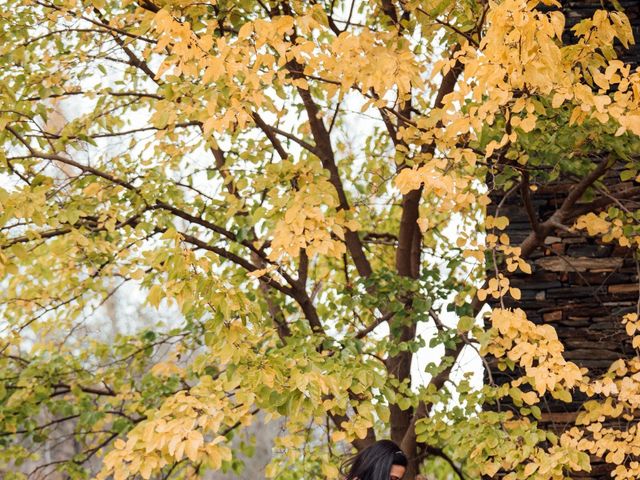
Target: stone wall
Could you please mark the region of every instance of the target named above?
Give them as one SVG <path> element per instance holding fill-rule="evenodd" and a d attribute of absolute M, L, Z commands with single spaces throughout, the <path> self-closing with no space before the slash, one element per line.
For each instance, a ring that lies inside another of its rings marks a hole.
<path fill-rule="evenodd" d="M 519 302 L 505 298 L 505 306 L 522 308 L 533 323 L 553 325 L 565 347 L 564 358 L 589 369 L 589 376 L 594 377 L 604 373 L 615 359 L 629 358 L 636 354 L 620 320 L 625 313 L 635 312 L 639 297 L 638 266 L 629 249 L 604 243 L 599 239 L 581 233 L 562 230 L 545 239 L 543 247 L 537 249 L 528 259 L 532 267 L 532 274 L 514 273 L 508 274 L 512 285 L 521 289 L 522 297 Z M 572 425 L 585 398 L 576 393 L 572 403 L 563 403 L 546 396 L 543 406 L 541 426 L 559 432 Z M 506 230 L 513 244 L 519 244 L 531 231 L 528 217 L 519 197 L 515 195 L 504 203 L 499 213 L 509 217 L 511 222 Z M 568 191 L 569 184 L 558 183 L 538 190 L 532 204 L 540 219 L 548 218 L 559 206 Z M 598 459 L 593 458 L 594 471 L 585 478 L 609 478 L 610 469 Z M 498 385 L 507 382 L 519 372 L 499 371 L 491 361 L 493 379 Z M 575 478 L 584 478 L 577 474 Z"/>

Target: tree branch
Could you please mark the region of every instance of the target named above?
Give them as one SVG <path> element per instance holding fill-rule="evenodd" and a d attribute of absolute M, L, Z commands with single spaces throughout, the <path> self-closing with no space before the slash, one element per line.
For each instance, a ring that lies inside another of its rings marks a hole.
<path fill-rule="evenodd" d="M 120 179 L 112 175 L 90 166 L 81 164 L 71 159 L 55 154 L 48 154 L 34 149 L 12 126 L 8 125 L 4 128 L 12 133 L 29 151 L 32 157 L 55 161 L 78 168 L 82 171 L 87 172 L 121 186 L 129 190 L 136 191 L 136 188 L 128 182 Z"/>
<path fill-rule="evenodd" d="M 220 247 L 212 245 L 184 232 L 178 231 L 184 241 L 204 250 L 207 250 L 217 254 L 219 256 L 228 260 L 241 267 L 250 273 L 260 269 L 259 268 L 245 259 Z M 282 285 L 270 276 L 268 274 L 264 274 L 257 278 L 262 282 L 292 298 L 295 298 L 294 292 L 293 288 Z M 155 228 L 160 233 L 164 233 L 166 229 Z"/>
<path fill-rule="evenodd" d="M 532 231 L 520 245 L 522 259 L 528 257 L 538 246 L 542 244 L 547 236 L 559 225 L 563 225 L 566 220 L 570 217 L 571 211 L 575 204 L 582 196 L 588 188 L 592 186 L 607 170 L 610 166 L 610 159 L 606 158 L 599 163 L 594 170 L 573 187 L 559 208 L 552 214 L 550 218 L 540 224 L 538 231 Z"/>
<path fill-rule="evenodd" d="M 438 24 L 443 26 L 451 30 L 465 39 L 472 45 L 477 48 L 479 48 L 479 42 L 472 37 L 466 33 L 462 31 L 454 25 L 442 21 L 436 17 L 434 17 L 424 10 L 418 6 L 417 11 L 421 13 L 426 16 Z"/>
<path fill-rule="evenodd" d="M 252 113 L 252 117 L 257 126 L 262 130 L 274 147 L 276 151 L 282 160 L 286 160 L 288 158 L 288 154 L 283 147 L 280 141 L 274 134 L 275 129 L 266 124 L 259 114 L 256 112 Z"/>
<path fill-rule="evenodd" d="M 374 320 L 370 325 L 363 329 L 357 332 L 355 336 L 356 339 L 361 339 L 365 337 L 381 324 L 390 320 L 395 314 L 395 312 L 388 312 L 380 317 Z"/>
<path fill-rule="evenodd" d="M 268 125 L 259 115 L 258 113 L 254 112 L 252 116 L 256 124 L 265 134 L 283 160 L 289 157 L 278 138 L 274 134 L 280 135 L 293 141 L 316 156 L 317 155 L 316 148 L 312 145 L 297 137 L 292 134 L 273 126 Z"/>
<path fill-rule="evenodd" d="M 131 65 L 141 70 L 153 81 L 157 84 L 159 83 L 154 72 L 150 68 L 147 63 L 137 57 L 134 53 L 116 33 L 117 33 L 105 18 L 98 8 L 94 7 L 93 10 L 98 17 L 103 27 L 108 28 L 115 41 L 122 49 L 130 60 Z M 91 19 L 87 20 L 91 22 Z"/>
<path fill-rule="evenodd" d="M 348 211 L 350 208 L 336 164 L 330 135 L 320 116 L 320 109 L 313 99 L 309 90 L 298 87 L 297 90 L 302 100 L 306 111 L 315 145 L 315 153 L 319 158 L 323 166 L 330 173 L 330 181 L 338 194 L 339 204 L 339 209 Z M 346 228 L 345 233 L 345 243 L 359 274 L 363 277 L 369 277 L 372 272 L 371 265 L 365 255 L 362 243 L 357 233 Z M 302 78 L 302 66 L 293 60 L 285 65 L 294 78 Z"/>

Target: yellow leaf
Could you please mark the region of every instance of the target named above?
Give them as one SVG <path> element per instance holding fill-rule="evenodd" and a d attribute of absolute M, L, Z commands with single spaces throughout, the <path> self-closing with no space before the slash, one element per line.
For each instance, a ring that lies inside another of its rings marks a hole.
<path fill-rule="evenodd" d="M 205 74 L 204 74 L 202 80 L 206 83 L 213 81 L 215 81 L 225 74 L 225 67 L 223 59 L 216 56 L 212 56 L 207 59 Z"/>
<path fill-rule="evenodd" d="M 529 132 L 533 130 L 535 128 L 537 119 L 536 118 L 536 117 L 532 115 L 529 115 L 526 117 L 520 122 L 519 127 L 520 128 L 525 132 Z"/>
<path fill-rule="evenodd" d="M 625 455 L 625 449 L 621 448 L 618 448 L 617 450 L 610 452 L 606 455 L 605 459 L 607 462 L 619 465 L 623 462 Z"/>
<path fill-rule="evenodd" d="M 196 430 L 189 432 L 188 438 L 185 442 L 185 453 L 188 458 L 194 462 L 198 461 L 199 457 L 199 450 L 203 443 L 204 442 L 202 434 Z"/>
<path fill-rule="evenodd" d="M 90 184 L 83 189 L 83 193 L 88 196 L 93 196 L 98 193 L 101 189 L 102 188 L 100 184 L 95 182 Z"/>
<path fill-rule="evenodd" d="M 143 479 L 148 480 L 151 476 L 153 472 L 153 470 L 152 463 L 148 461 L 142 463 L 142 465 L 140 469 L 140 474 Z"/>
<path fill-rule="evenodd" d="M 270 270 L 267 268 L 263 268 L 265 269 L 258 269 L 248 273 L 247 275 L 250 277 L 255 278 L 259 278 L 265 275 Z"/>
<path fill-rule="evenodd" d="M 533 272 L 529 263 L 521 259 L 520 259 L 518 263 L 521 271 L 525 273 L 530 274 Z"/>
<path fill-rule="evenodd" d="M 147 298 L 148 303 L 152 306 L 157 308 L 159 305 L 164 295 L 163 288 L 159 285 L 153 285 L 150 289 Z"/>
<path fill-rule="evenodd" d="M 207 51 L 211 49 L 213 45 L 213 36 L 210 34 L 206 34 L 206 35 L 201 36 L 199 41 L 200 45 L 200 46 L 203 50 Z"/>
<path fill-rule="evenodd" d="M 175 375 L 183 376 L 184 372 L 183 369 L 177 366 L 174 362 L 168 361 L 163 361 L 165 362 L 160 362 L 151 368 L 151 373 L 157 376 L 164 377 L 169 377 Z"/>
<path fill-rule="evenodd" d="M 274 478 L 278 473 L 278 466 L 276 463 L 272 462 L 266 466 L 265 471 L 265 476 L 268 478 Z"/>
<path fill-rule="evenodd" d="M 538 464 L 532 463 L 530 463 L 526 465 L 523 473 L 525 477 L 528 477 L 534 474 L 538 468 Z"/>
<path fill-rule="evenodd" d="M 238 38 L 241 39 L 248 38 L 251 34 L 252 33 L 254 28 L 252 23 L 245 23 L 240 29 L 238 33 Z"/>
<path fill-rule="evenodd" d="M 631 322 L 628 322 L 625 327 L 628 335 L 631 336 L 636 332 L 637 326 L 637 325 Z"/>
<path fill-rule="evenodd" d="M 485 462 L 483 466 L 482 467 L 482 472 L 486 475 L 490 477 L 493 477 L 500 469 L 500 465 L 499 463 L 491 462 Z"/>
<path fill-rule="evenodd" d="M 508 225 L 509 221 L 508 217 L 504 216 L 499 216 L 501 217 L 496 217 L 494 220 L 494 227 L 500 230 L 504 230 Z"/>
<path fill-rule="evenodd" d="M 607 233 L 612 225 L 609 222 L 598 216 L 593 213 L 589 213 L 589 214 L 581 216 L 576 223 L 576 228 L 582 229 L 586 229 L 591 236 Z"/>
<path fill-rule="evenodd" d="M 529 391 L 531 392 L 522 393 L 521 397 L 524 402 L 528 405 L 534 405 L 538 400 L 538 395 L 533 391 Z"/>
<path fill-rule="evenodd" d="M 423 233 L 427 231 L 430 223 L 428 218 L 423 217 L 419 217 L 417 221 L 418 225 L 420 229 Z"/>
<path fill-rule="evenodd" d="M 337 479 L 339 476 L 339 471 L 337 467 L 333 465 L 327 464 L 322 464 L 321 469 L 324 475 L 324 478 L 331 480 L 332 479 Z"/>
<path fill-rule="evenodd" d="M 565 25 L 565 17 L 561 12 L 553 11 L 549 13 L 549 18 L 553 27 L 555 35 L 560 40 L 564 31 Z"/>

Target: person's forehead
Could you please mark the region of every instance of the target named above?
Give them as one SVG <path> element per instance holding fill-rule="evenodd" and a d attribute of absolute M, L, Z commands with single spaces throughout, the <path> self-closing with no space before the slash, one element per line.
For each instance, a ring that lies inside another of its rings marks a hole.
<path fill-rule="evenodd" d="M 392 465 L 392 467 L 390 473 L 390 477 L 395 477 L 399 479 L 403 477 L 405 471 L 405 467 L 397 465 Z"/>

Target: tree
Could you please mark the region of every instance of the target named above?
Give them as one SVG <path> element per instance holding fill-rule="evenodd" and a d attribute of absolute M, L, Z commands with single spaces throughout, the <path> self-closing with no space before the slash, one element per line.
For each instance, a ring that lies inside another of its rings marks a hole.
<path fill-rule="evenodd" d="M 485 214 L 492 189 L 528 191 L 567 172 L 582 178 L 570 195 L 573 203 L 593 194 L 598 178 L 621 158 L 627 162 L 625 178 L 635 178 L 640 129 L 640 75 L 616 60 L 612 42 L 634 43 L 627 15 L 602 9 L 576 26 L 577 41 L 563 45 L 564 17 L 560 11 L 537 9 L 537 1 L 287 1 L 141 2 L 8 0 L 2 17 L 1 166 L 5 179 L 0 194 L 3 343 L 1 347 L 0 430 L 5 477 L 19 476 L 12 467 L 35 455 L 54 425 L 70 422 L 80 453 L 53 466 L 73 479 L 88 476 L 90 459 L 102 457 L 100 478 L 185 478 L 201 476 L 207 469 L 238 469 L 228 441 L 260 412 L 268 418 L 284 417 L 286 432 L 275 441 L 279 451 L 266 473 L 277 478 L 335 478 L 345 443 L 359 449 L 387 434 L 409 454 L 408 479 L 422 471 L 443 478 L 503 475 L 507 478 L 562 478 L 572 470 L 587 470 L 601 415 L 634 415 L 637 362 L 620 360 L 603 378 L 589 379 L 585 371 L 564 358 L 553 328 L 532 324 L 521 309 L 493 308 L 486 330 L 478 317 L 487 298 L 520 300 L 520 292 L 499 269 L 532 271 L 524 259 L 539 239 L 538 231 L 570 220 L 562 213 L 540 224 L 522 245 L 510 245 L 506 216 Z M 158 325 L 102 343 L 77 329 L 121 286 L 144 293 L 147 303 L 161 311 L 175 304 L 183 317 L 175 326 Z M 557 436 L 536 423 L 545 395 L 563 400 L 579 389 L 595 396 L 581 427 Z M 475 389 L 453 375 L 464 349 L 494 356 L 507 367 L 521 367 L 521 374 L 511 383 Z M 585 212 L 576 225 L 637 246 L 634 211 Z M 607 442 L 619 478 L 633 478 L 638 467 L 634 442 Z M 427 384 L 418 384 L 410 373 L 413 356 L 428 340 L 433 357 Z M 52 131 L 50 117 L 57 107 L 69 112 L 65 125 Z M 421 322 L 434 327 L 431 339 L 416 335 Z M 156 349 L 169 347 L 169 357 L 158 362 Z M 458 316 L 454 323 L 442 314 L 447 307 Z M 625 317 L 634 336 L 637 316 Z M 519 415 L 500 407 L 507 398 Z"/>

